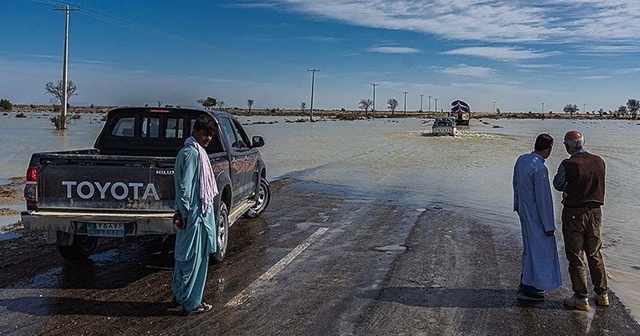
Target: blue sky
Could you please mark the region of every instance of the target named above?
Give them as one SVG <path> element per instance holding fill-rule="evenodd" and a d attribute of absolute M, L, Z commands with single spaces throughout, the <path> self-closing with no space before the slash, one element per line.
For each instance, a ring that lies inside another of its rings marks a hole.
<path fill-rule="evenodd" d="M 69 78 L 77 84 L 77 95 L 70 99 L 71 105 L 155 105 L 159 100 L 165 104 L 195 106 L 198 99 L 212 96 L 225 102 L 225 107 L 247 107 L 247 99 L 254 99 L 254 108 L 299 108 L 302 101 L 310 106 L 312 68 L 319 69 L 315 74 L 314 107 L 322 109 L 356 109 L 360 99 L 372 98 L 375 82 L 376 110 L 386 109 L 386 99 L 396 98 L 402 111 L 406 92 L 407 110 L 419 110 L 422 95 L 423 110 L 432 109 L 446 109 L 453 99 L 465 99 L 474 111 L 493 111 L 494 105 L 504 112 L 552 110 L 559 113 L 566 104 L 577 104 L 580 110 L 614 110 L 631 98 L 640 98 L 640 0 L 495 1 L 491 0 L 270 0 L 234 1 L 228 0 L 156 1 L 88 0 L 62 3 L 48 0 L 0 0 L 3 15 L 0 21 L 0 96 L 18 104 L 47 104 L 50 97 L 44 94 L 44 83 L 61 79 L 64 26 L 64 12 L 53 10 L 54 5 L 81 6 L 70 15 Z"/>

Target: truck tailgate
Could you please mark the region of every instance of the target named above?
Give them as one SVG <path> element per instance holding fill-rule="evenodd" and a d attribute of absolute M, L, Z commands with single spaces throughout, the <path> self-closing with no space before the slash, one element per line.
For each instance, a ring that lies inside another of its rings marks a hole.
<path fill-rule="evenodd" d="M 175 157 L 156 157 L 58 154 L 43 154 L 40 158 L 40 164 L 38 174 L 38 209 L 80 210 L 107 209 L 111 211 L 126 210 L 131 210 L 155 212 L 163 212 L 172 211 L 174 205 L 173 170 Z"/>

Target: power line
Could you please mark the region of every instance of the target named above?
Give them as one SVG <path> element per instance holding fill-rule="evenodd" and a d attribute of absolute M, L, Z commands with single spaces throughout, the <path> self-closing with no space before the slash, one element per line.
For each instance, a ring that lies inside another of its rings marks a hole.
<path fill-rule="evenodd" d="M 376 100 L 375 97 L 376 87 L 380 85 L 376 83 L 372 83 L 370 84 L 373 88 L 373 105 L 372 112 L 375 112 L 375 104 Z"/>
<path fill-rule="evenodd" d="M 410 92 L 405 91 L 403 92 L 404 96 L 404 113 L 406 113 L 406 100 L 407 94 Z"/>
<path fill-rule="evenodd" d="M 321 71 L 319 69 L 315 69 L 311 68 L 313 69 L 308 69 L 306 70 L 312 72 L 312 76 L 311 95 L 310 114 L 310 121 L 313 122 L 313 113 L 314 93 L 314 88 L 315 76 L 315 72 Z"/>
<path fill-rule="evenodd" d="M 59 124 L 60 129 L 66 129 L 66 120 L 68 96 L 68 77 L 67 73 L 68 61 L 68 42 L 69 20 L 69 13 L 72 11 L 79 11 L 81 8 L 71 8 L 67 5 L 59 8 L 54 6 L 53 10 L 63 11 L 65 14 L 64 44 L 63 57 L 63 72 L 62 77 L 63 95 L 61 103 L 61 119 Z"/>

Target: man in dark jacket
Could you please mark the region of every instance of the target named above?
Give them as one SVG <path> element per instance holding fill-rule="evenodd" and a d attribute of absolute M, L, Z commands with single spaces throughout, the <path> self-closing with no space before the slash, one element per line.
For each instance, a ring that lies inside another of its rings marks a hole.
<path fill-rule="evenodd" d="M 574 296 L 564 299 L 564 305 L 572 309 L 589 311 L 588 292 L 585 264 L 583 252 L 586 256 L 594 288 L 596 305 L 603 306 L 609 306 L 607 278 L 601 251 L 602 242 L 601 237 L 601 224 L 602 216 L 601 207 L 604 203 L 605 189 L 605 163 L 601 157 L 587 152 L 583 147 L 585 142 L 581 132 L 573 130 L 566 133 L 564 140 L 565 148 L 570 157 L 562 161 L 554 178 L 553 183 L 555 189 L 563 192 L 562 229 L 564 238 L 565 250 L 569 265 L 569 272 Z"/>

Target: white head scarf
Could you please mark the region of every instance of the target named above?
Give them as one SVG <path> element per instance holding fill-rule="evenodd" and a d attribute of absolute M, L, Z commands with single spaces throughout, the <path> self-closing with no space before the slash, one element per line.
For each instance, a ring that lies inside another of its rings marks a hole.
<path fill-rule="evenodd" d="M 194 136 L 190 136 L 185 142 L 186 145 L 190 145 L 198 149 L 200 189 L 200 197 L 202 201 L 202 213 L 206 213 L 212 206 L 214 197 L 219 193 L 212 168 L 206 151 L 197 141 Z"/>

